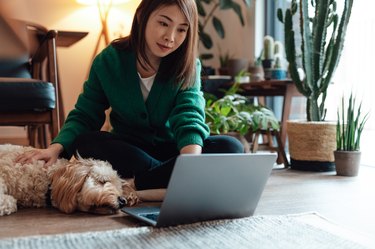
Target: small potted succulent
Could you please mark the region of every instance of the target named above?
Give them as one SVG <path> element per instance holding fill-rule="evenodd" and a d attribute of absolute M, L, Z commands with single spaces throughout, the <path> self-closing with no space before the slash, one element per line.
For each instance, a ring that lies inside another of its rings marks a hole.
<path fill-rule="evenodd" d="M 334 153 L 336 169 L 337 175 L 348 176 L 356 176 L 358 173 L 361 155 L 360 146 L 360 141 L 363 129 L 366 122 L 368 118 L 368 113 L 362 116 L 361 109 L 361 103 L 357 105 L 355 97 L 351 94 L 347 103 L 345 103 L 345 99 L 346 98 L 342 97 L 341 108 L 339 108 L 337 112 L 336 139 L 337 147 Z"/>

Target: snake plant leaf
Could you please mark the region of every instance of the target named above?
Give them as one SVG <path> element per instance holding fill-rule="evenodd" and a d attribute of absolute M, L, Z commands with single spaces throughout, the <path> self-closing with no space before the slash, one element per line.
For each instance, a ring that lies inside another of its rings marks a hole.
<path fill-rule="evenodd" d="M 212 19 L 212 22 L 215 29 L 217 33 L 220 38 L 225 38 L 225 32 L 222 22 L 218 18 L 214 16 Z"/>

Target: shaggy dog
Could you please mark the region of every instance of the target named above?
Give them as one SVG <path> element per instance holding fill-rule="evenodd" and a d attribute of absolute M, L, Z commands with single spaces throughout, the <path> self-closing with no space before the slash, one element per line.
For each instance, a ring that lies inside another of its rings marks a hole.
<path fill-rule="evenodd" d="M 45 207 L 50 205 L 66 213 L 71 213 L 75 211 L 79 211 L 106 214 L 114 213 L 120 208 L 125 205 L 133 205 L 138 203 L 138 198 L 132 186 L 127 181 L 120 179 L 109 163 L 102 161 L 90 159 L 81 159 L 68 161 L 64 159 L 58 159 L 56 163 L 46 169 L 44 166 L 44 161 L 36 161 L 22 165 L 14 162 L 15 158 L 22 153 L 33 150 L 34 148 L 7 144 L 5 145 L 0 145 L 0 216 L 8 215 L 17 211 L 17 207 Z"/>

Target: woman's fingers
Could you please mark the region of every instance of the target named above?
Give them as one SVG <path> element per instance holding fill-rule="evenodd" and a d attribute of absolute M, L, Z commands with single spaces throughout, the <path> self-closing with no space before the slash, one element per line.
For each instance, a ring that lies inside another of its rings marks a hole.
<path fill-rule="evenodd" d="M 16 156 L 15 162 L 21 164 L 30 163 L 35 160 L 39 160 L 42 159 L 41 152 L 37 150 L 30 150 L 32 151 L 28 151 L 22 154 L 17 157 Z"/>

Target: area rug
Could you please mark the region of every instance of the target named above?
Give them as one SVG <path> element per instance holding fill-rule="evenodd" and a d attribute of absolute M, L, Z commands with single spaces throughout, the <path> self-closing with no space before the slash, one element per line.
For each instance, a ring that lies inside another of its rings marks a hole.
<path fill-rule="evenodd" d="M 352 236 L 352 233 L 342 233 L 343 229 L 335 229 L 340 228 L 317 214 L 311 213 L 306 214 L 279 216 L 255 216 L 239 219 L 210 221 L 166 228 L 156 228 L 148 227 L 128 228 L 99 232 L 73 233 L 43 236 L 34 236 L 0 240 L 0 249 L 46 248 L 61 249 L 109 248 L 113 249 L 120 248 L 144 249 L 189 248 L 197 249 L 202 248 L 254 248 L 258 249 L 269 248 L 276 249 L 280 248 L 287 249 L 291 248 L 318 249 L 330 248 L 345 249 L 351 249 L 374 248 L 368 238 Z"/>

